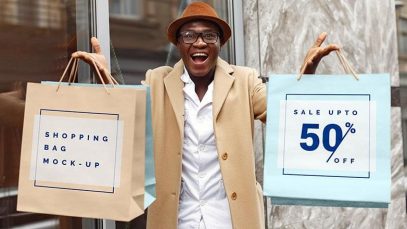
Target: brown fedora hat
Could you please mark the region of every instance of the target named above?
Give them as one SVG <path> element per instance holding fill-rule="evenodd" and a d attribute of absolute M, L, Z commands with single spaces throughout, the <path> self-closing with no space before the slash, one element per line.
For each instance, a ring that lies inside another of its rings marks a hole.
<path fill-rule="evenodd" d="M 198 20 L 205 20 L 213 22 L 219 26 L 222 31 L 221 42 L 222 46 L 230 38 L 231 34 L 231 30 L 228 24 L 218 16 L 215 10 L 209 5 L 203 2 L 193 2 L 187 6 L 180 17 L 172 22 L 169 26 L 167 32 L 167 36 L 169 41 L 176 45 L 177 45 L 177 33 L 180 27 L 186 23 L 191 21 Z"/>

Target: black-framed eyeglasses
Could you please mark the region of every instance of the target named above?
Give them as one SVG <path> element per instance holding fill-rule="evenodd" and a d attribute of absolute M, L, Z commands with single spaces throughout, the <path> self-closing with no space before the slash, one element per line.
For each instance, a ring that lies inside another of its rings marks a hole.
<path fill-rule="evenodd" d="M 218 39 L 219 35 L 219 33 L 210 31 L 204 32 L 186 31 L 178 33 L 180 37 L 182 37 L 183 42 L 187 44 L 191 44 L 196 42 L 199 36 L 202 38 L 205 43 L 210 44 L 216 43 Z"/>

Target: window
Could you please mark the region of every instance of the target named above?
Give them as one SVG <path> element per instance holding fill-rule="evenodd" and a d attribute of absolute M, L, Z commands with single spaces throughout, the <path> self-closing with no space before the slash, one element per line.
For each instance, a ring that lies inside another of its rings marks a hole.
<path fill-rule="evenodd" d="M 132 19 L 138 19 L 142 17 L 143 9 L 143 5 L 141 0 L 109 0 L 109 6 L 110 16 L 112 17 L 116 17 Z"/>
<path fill-rule="evenodd" d="M 26 82 L 37 82 L 49 80 L 57 81 L 61 75 L 72 53 L 78 49 L 84 50 L 81 46 L 81 38 L 77 35 L 86 33 L 86 42 L 89 43 L 89 9 L 87 0 L 0 0 L 0 44 L 4 44 L 0 53 L 0 228 L 12 228 L 16 227 L 35 228 L 82 228 L 82 218 L 75 218 L 16 211 L 16 205 L 18 192 L 17 188 L 18 182 L 22 133 L 26 86 Z"/>

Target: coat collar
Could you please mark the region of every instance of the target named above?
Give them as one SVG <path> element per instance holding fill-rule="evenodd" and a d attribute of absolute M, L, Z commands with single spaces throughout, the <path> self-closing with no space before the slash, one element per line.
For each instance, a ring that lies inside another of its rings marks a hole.
<path fill-rule="evenodd" d="M 233 70 L 231 66 L 226 62 L 220 58 L 218 58 L 216 70 L 215 69 L 213 100 L 213 119 L 216 120 L 219 113 L 233 84 L 235 79 L 235 77 L 231 74 L 233 74 Z"/>
<path fill-rule="evenodd" d="M 176 116 L 176 118 L 181 135 L 183 137 L 184 129 L 184 99 L 183 90 L 184 84 L 181 79 L 181 75 L 183 74 L 184 65 L 181 59 L 174 66 L 173 70 L 169 72 L 169 73 L 164 79 L 164 84 L 170 101 Z"/>
<path fill-rule="evenodd" d="M 184 84 L 181 78 L 184 68 L 184 64 L 182 60 L 181 60 L 175 64 L 173 70 L 165 77 L 164 82 L 171 104 L 175 113 L 178 125 L 180 130 L 181 136 L 183 136 L 184 118 L 184 99 L 183 90 Z M 220 58 L 218 58 L 217 64 L 215 72 L 214 82 L 213 107 L 213 117 L 215 121 L 221 109 L 232 86 L 235 78 L 232 74 L 234 69 L 226 62 Z"/>

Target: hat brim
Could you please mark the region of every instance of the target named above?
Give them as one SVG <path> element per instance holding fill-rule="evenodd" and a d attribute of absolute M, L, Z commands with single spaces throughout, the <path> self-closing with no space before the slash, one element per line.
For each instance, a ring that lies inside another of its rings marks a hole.
<path fill-rule="evenodd" d="M 215 17 L 202 15 L 195 15 L 193 16 L 183 17 L 176 20 L 171 23 L 168 28 L 167 33 L 168 40 L 175 45 L 177 45 L 177 33 L 180 27 L 184 25 L 186 23 L 193 21 L 201 20 L 214 22 L 215 24 L 219 26 L 222 31 L 221 44 L 221 46 L 223 46 L 231 36 L 231 30 L 229 26 L 226 22 L 221 19 Z"/>

